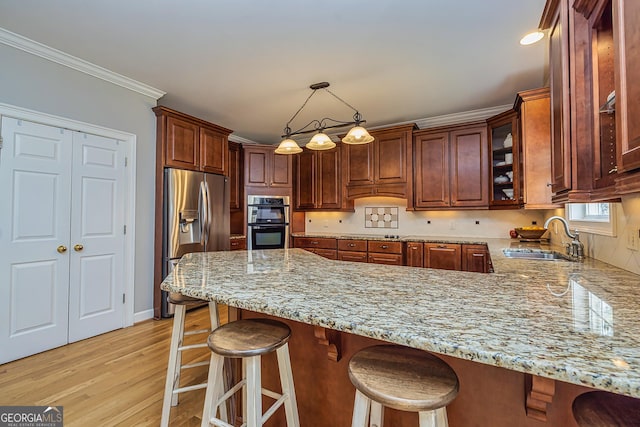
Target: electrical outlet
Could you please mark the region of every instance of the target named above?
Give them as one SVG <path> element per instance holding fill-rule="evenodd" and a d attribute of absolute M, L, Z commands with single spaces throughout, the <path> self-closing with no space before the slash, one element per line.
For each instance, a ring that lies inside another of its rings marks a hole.
<path fill-rule="evenodd" d="M 455 225 L 456 225 L 454 220 L 451 220 L 449 223 L 449 228 L 450 230 L 454 230 L 455 229 Z"/>
<path fill-rule="evenodd" d="M 637 251 L 640 250 L 640 229 L 634 228 L 633 228 L 628 231 L 627 236 L 627 248 L 631 250 Z"/>

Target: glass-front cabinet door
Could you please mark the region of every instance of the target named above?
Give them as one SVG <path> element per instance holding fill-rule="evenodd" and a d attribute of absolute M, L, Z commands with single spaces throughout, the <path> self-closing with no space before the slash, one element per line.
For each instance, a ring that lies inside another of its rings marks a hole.
<path fill-rule="evenodd" d="M 489 141 L 491 156 L 490 208 L 518 208 L 522 203 L 522 184 L 518 116 L 516 111 L 510 110 L 487 120 L 489 131 Z"/>

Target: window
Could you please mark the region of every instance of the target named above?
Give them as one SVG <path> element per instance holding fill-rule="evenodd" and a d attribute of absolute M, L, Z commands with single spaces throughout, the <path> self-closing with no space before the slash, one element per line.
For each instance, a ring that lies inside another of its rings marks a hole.
<path fill-rule="evenodd" d="M 610 236 L 616 236 L 615 223 L 615 205 L 610 203 L 572 203 L 566 205 L 566 215 L 571 228 L 579 231 Z"/>

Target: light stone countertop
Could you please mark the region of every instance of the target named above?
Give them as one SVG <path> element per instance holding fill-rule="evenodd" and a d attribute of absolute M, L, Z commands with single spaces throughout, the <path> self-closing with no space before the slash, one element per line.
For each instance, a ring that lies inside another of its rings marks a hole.
<path fill-rule="evenodd" d="M 581 262 L 508 259 L 501 250 L 513 246 L 510 239 L 458 238 L 411 236 L 399 240 L 488 244 L 495 272 L 487 274 L 329 260 L 300 249 L 195 253 L 186 255 L 162 284 L 162 289 L 292 320 L 325 327 L 487 364 L 640 398 L 640 276 L 589 258 Z"/>

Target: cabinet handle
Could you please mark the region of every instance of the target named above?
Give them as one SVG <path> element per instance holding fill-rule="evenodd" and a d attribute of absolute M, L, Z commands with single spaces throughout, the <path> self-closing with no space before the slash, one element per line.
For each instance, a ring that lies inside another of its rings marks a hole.
<path fill-rule="evenodd" d="M 553 184 L 551 183 L 547 183 L 546 186 L 548 187 L 552 187 Z"/>
<path fill-rule="evenodd" d="M 84 248 L 82 244 L 78 244 L 74 245 L 74 250 L 77 252 L 84 250 L 82 249 Z"/>
<path fill-rule="evenodd" d="M 348 246 L 350 247 L 354 247 L 357 246 L 353 243 L 349 243 Z"/>
<path fill-rule="evenodd" d="M 387 249 L 388 247 L 388 245 L 382 245 L 381 248 L 383 249 Z"/>
<path fill-rule="evenodd" d="M 443 249 L 448 247 L 445 245 L 437 245 L 437 248 L 443 248 Z"/>
<path fill-rule="evenodd" d="M 318 241 L 312 241 L 311 244 L 316 245 L 320 244 L 319 243 Z"/>
<path fill-rule="evenodd" d="M 618 171 L 617 165 L 615 166 L 610 170 L 609 169 L 608 174 L 617 173 Z"/>
<path fill-rule="evenodd" d="M 415 246 L 411 246 L 410 249 L 415 250 L 417 250 L 419 248 Z"/>
<path fill-rule="evenodd" d="M 67 251 L 67 247 L 63 245 L 61 245 L 57 247 L 57 252 L 62 254 L 63 253 Z"/>

